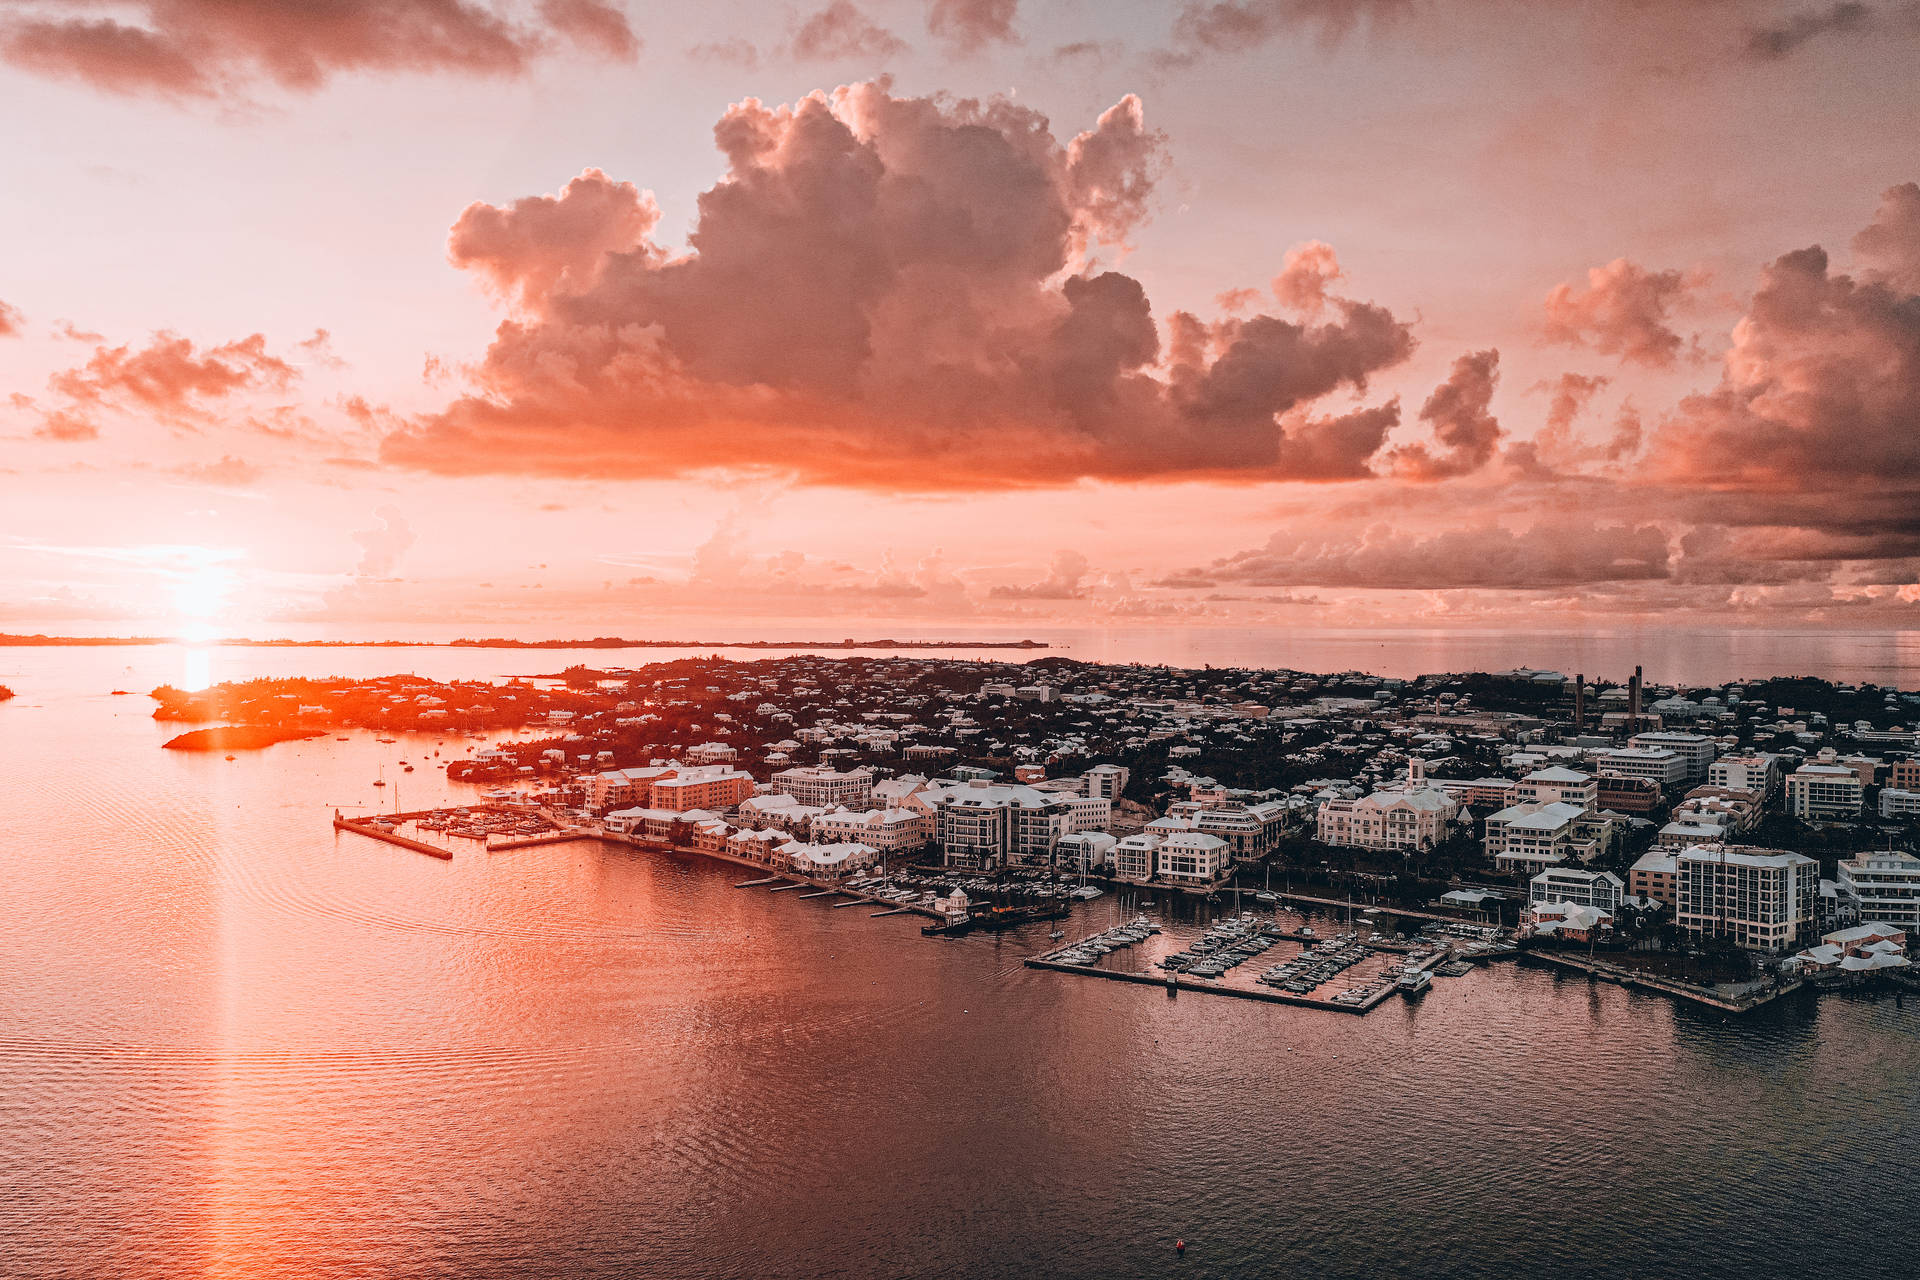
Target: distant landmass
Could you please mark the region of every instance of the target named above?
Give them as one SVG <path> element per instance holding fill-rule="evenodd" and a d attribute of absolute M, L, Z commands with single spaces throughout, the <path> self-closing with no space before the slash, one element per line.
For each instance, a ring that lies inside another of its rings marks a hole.
<path fill-rule="evenodd" d="M 1004 641 L 891 639 L 793 640 L 773 641 L 651 640 L 610 637 L 587 639 L 516 640 L 503 638 L 459 639 L 444 642 L 389 640 L 316 640 L 228 638 L 205 643 L 237 647 L 345 648 L 427 648 L 454 647 L 504 649 L 530 649 L 725 648 L 767 650 L 780 649 L 889 649 L 912 650 L 976 649 L 1032 650 L 1050 648 L 1046 642 L 1030 639 Z M 0 634 L 0 647 L 61 646 L 144 646 L 188 643 L 174 636 L 92 637 Z"/>
<path fill-rule="evenodd" d="M 324 735 L 322 730 L 266 725 L 230 725 L 191 731 L 174 737 L 163 744 L 164 749 L 206 752 L 260 749 L 281 742 L 307 739 Z"/>

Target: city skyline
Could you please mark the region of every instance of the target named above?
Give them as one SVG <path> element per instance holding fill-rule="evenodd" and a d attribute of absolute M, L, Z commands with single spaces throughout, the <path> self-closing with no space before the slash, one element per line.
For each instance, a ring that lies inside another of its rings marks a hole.
<path fill-rule="evenodd" d="M 0 630 L 188 635 L 625 634 L 866 617 L 914 628 L 1154 623 L 1475 626 L 1557 617 L 1847 627 L 1909 627 L 1920 615 L 1920 531 L 1912 519 L 1920 396 L 1920 95 L 1910 75 L 1920 24 L 1907 6 L 1263 2 L 1049 7 L 999 0 L 716 7 L 659 16 L 585 0 L 518 6 L 346 3 L 321 13 L 171 0 L 88 9 L 28 1 L 0 7 L 0 106 L 37 126 L 7 135 L 0 232 L 17 249 L 0 275 L 0 434 L 7 438 Z"/>

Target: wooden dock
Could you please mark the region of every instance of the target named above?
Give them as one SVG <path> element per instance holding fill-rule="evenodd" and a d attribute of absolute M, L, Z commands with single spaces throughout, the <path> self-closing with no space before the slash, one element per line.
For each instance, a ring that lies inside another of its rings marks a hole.
<path fill-rule="evenodd" d="M 1805 986 L 1803 980 L 1782 984 L 1756 992 L 1750 997 L 1729 999 L 1691 984 L 1638 973 L 1596 961 L 1529 948 L 1518 953 L 1523 960 L 1583 973 L 1592 978 L 1683 1000 L 1722 1012 L 1740 1014 L 1752 1011 Z"/>
<path fill-rule="evenodd" d="M 507 837 L 488 841 L 486 847 L 489 852 L 502 851 L 577 841 L 585 838 L 575 832 L 562 830 L 534 835 L 515 837 Z"/>
<path fill-rule="evenodd" d="M 399 835 L 374 824 L 344 818 L 337 810 L 332 823 L 336 831 L 344 830 L 443 860 L 452 861 L 453 855 L 451 850 Z"/>

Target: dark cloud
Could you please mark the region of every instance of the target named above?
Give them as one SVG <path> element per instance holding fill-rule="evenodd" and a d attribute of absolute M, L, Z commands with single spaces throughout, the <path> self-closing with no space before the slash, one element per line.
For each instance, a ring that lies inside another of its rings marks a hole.
<path fill-rule="evenodd" d="M 1825 9 L 1808 10 L 1795 14 L 1772 26 L 1755 29 L 1749 34 L 1746 45 L 1747 55 L 1760 60 L 1777 60 L 1787 56 L 1811 40 L 1831 34 L 1859 34 L 1869 31 L 1875 24 L 1875 15 L 1868 5 L 1847 0 Z"/>
<path fill-rule="evenodd" d="M 646 237 L 655 213 L 633 188 L 590 172 L 558 196 L 467 209 L 453 234 L 454 258 L 521 303 L 475 371 L 475 393 L 387 439 L 384 455 L 395 463 L 443 471 L 658 475 L 722 468 L 877 488 L 955 490 L 1178 475 L 1284 477 L 1296 463 L 1315 478 L 1360 474 L 1377 443 L 1377 417 L 1315 428 L 1293 443 L 1279 418 L 1407 359 L 1414 345 L 1410 327 L 1377 304 L 1331 298 L 1316 323 L 1259 315 L 1208 322 L 1182 312 L 1169 319 L 1167 349 L 1141 283 L 1121 272 L 1074 271 L 1089 248 L 1122 242 L 1148 214 L 1165 147 L 1131 95 L 1063 145 L 1038 113 L 1009 102 L 894 97 L 884 85 L 866 83 L 773 109 L 751 99 L 732 108 L 714 130 L 728 175 L 702 195 L 688 253 L 671 257 Z"/>
<path fill-rule="evenodd" d="M 1457 357 L 1447 380 L 1432 392 L 1420 410 L 1419 419 L 1431 427 L 1437 450 L 1420 442 L 1394 451 L 1393 460 L 1396 471 L 1416 481 L 1430 481 L 1469 474 L 1485 466 L 1493 457 L 1504 432 L 1489 408 L 1498 382 L 1499 351 L 1488 349 Z"/>
<path fill-rule="evenodd" d="M 183 97 L 231 96 L 260 81 L 297 91 L 317 90 L 336 74 L 351 72 L 452 72 L 481 75 L 516 75 L 559 42 L 618 58 L 632 58 L 640 46 L 621 10 L 600 0 L 545 0 L 534 10 L 453 0 L 344 0 L 291 4 L 270 0 L 129 0 L 106 16 L 70 16 L 75 6 L 29 0 L 0 22 L 0 58 L 34 73 L 77 79 L 110 92 Z"/>

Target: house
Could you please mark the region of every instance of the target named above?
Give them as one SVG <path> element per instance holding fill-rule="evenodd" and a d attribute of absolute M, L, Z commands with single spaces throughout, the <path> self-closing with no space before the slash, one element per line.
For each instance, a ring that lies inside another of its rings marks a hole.
<path fill-rule="evenodd" d="M 1618 912 L 1625 895 L 1625 884 L 1611 872 L 1552 867 L 1534 876 L 1529 881 L 1528 899 L 1530 903 L 1569 903 L 1597 907 L 1609 913 Z"/>
<path fill-rule="evenodd" d="M 1590 942 L 1611 931 L 1614 914 L 1598 907 L 1570 902 L 1530 902 L 1521 919 L 1521 930 L 1534 936 L 1553 937 L 1575 942 Z"/>

